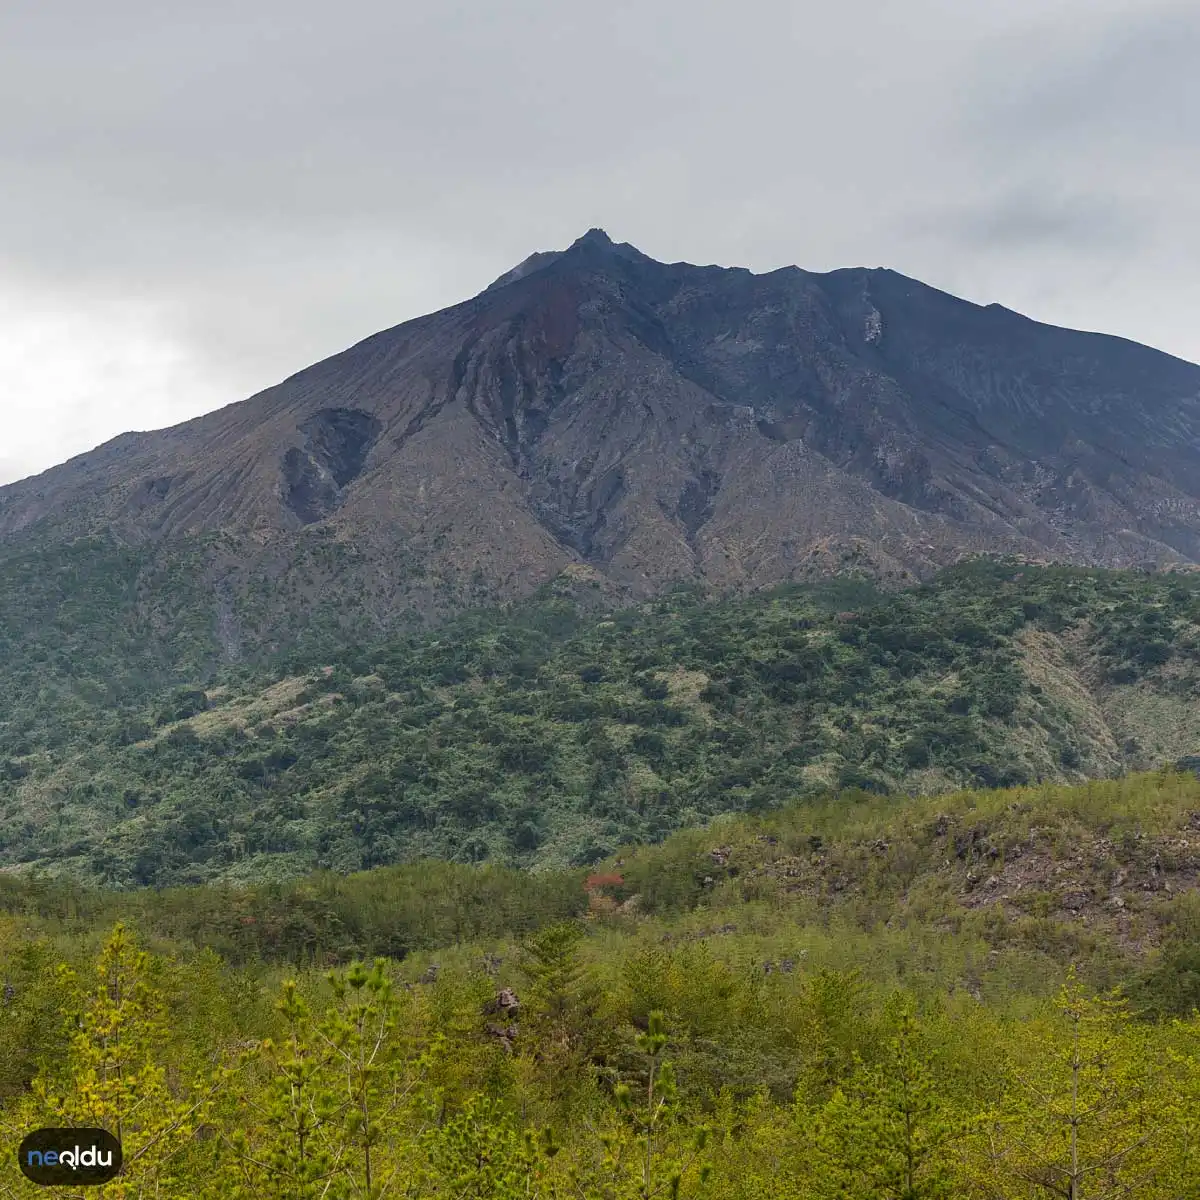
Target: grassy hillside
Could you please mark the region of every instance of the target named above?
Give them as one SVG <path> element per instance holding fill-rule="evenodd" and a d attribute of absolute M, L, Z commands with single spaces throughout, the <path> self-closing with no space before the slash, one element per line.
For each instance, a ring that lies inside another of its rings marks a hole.
<path fill-rule="evenodd" d="M 520 608 L 471 614 L 434 631 L 341 650 L 327 661 L 294 658 L 269 675 L 249 669 L 107 704 L 6 703 L 0 728 L 0 864 L 66 872 L 83 880 L 129 885 L 288 877 L 318 867 L 344 872 L 423 857 L 550 867 L 593 863 L 625 841 L 650 841 L 723 812 L 753 811 L 833 791 L 914 792 L 1110 777 L 1175 761 L 1200 749 L 1200 578 L 977 563 L 948 571 L 928 586 L 887 596 L 854 579 L 716 602 L 686 593 L 605 614 L 579 599 L 590 589 L 576 582 Z"/>
<path fill-rule="evenodd" d="M 913 1197 L 1051 1196 L 1071 1162 L 1064 1134 L 1079 1113 L 1078 1161 L 1089 1175 L 1105 1163 L 1107 1186 L 1155 1200 L 1193 1195 L 1192 1116 L 1199 1092 L 1200 778 L 1161 772 L 1078 786 L 1036 786 L 912 799 L 866 795 L 726 818 L 652 846 L 625 848 L 590 873 L 426 864 L 238 889 L 114 892 L 9 877 L 0 891 L 0 1138 L 40 1125 L 121 1122 L 137 1188 L 166 1195 L 369 1195 L 366 1172 L 410 1196 L 629 1198 L 675 1194 L 737 1200 L 895 1197 L 911 1150 Z M 120 1023 L 124 1076 L 104 1072 L 112 1020 Z M 365 1142 L 356 1115 L 365 1103 L 375 1132 Z M 648 1093 L 652 1074 L 668 1104 L 657 1110 Z M 0 1174 L 0 1194 L 20 1194 L 15 1177 Z M 353 962 L 387 954 L 372 973 Z M 138 960 L 130 936 L 153 952 Z M 128 932 L 104 941 L 119 918 Z"/>
<path fill-rule="evenodd" d="M 215 949 L 233 963 L 335 964 L 382 955 L 402 960 L 464 943 L 521 937 L 556 921 L 584 917 L 619 935 L 742 946 L 779 935 L 822 941 L 826 965 L 853 965 L 881 978 L 902 967 L 895 956 L 878 957 L 880 940 L 944 935 L 947 971 L 937 982 L 952 986 L 965 944 L 1045 956 L 1049 973 L 1077 958 L 1095 984 L 1113 984 L 1150 961 L 1199 912 L 1194 889 L 1200 877 L 1200 777 L 1163 771 L 1080 785 L 1043 785 L 912 798 L 857 793 L 794 802 L 765 814 L 723 816 L 705 828 L 679 831 L 657 845 L 625 848 L 593 867 L 532 872 L 491 864 L 474 867 L 430 861 L 339 876 L 323 871 L 286 882 L 123 891 L 89 888 L 63 878 L 0 875 L 0 912 L 52 935 L 71 938 L 122 919 L 171 944 Z"/>

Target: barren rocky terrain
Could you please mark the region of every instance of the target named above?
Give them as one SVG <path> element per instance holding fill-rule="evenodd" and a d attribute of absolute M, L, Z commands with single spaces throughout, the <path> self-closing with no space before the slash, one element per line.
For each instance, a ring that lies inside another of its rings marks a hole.
<path fill-rule="evenodd" d="M 659 263 L 594 229 L 563 252 L 537 254 L 472 300 L 383 332 L 244 401 L 173 429 L 125 436 L 37 477 L 0 489 L 0 587 L 13 586 L 14 556 L 100 534 L 135 553 L 138 601 L 156 609 L 165 576 L 176 577 L 227 659 L 330 617 L 375 629 L 461 605 L 527 593 L 571 564 L 585 564 L 621 593 L 637 596 L 686 579 L 722 590 L 758 587 L 853 568 L 899 583 L 979 551 L 1118 567 L 1200 560 L 1200 368 L 1120 339 L 1047 327 L 996 306 L 978 307 L 886 270 L 848 269 L 821 275 L 790 267 L 758 276 L 746 270 Z"/>

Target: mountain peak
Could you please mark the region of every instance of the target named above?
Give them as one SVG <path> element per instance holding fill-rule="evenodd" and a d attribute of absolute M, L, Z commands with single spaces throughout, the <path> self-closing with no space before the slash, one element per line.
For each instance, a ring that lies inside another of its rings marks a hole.
<path fill-rule="evenodd" d="M 570 248 L 585 247 L 590 247 L 612 249 L 615 245 L 605 230 L 598 227 L 592 227 L 574 242 Z"/>
<path fill-rule="evenodd" d="M 388 628 L 410 608 L 448 606 L 451 594 L 514 595 L 583 562 L 617 586 L 645 594 L 684 578 L 718 588 L 762 587 L 852 565 L 894 579 L 981 552 L 1110 565 L 1200 561 L 1200 369 L 1133 344 L 1008 318 L 886 270 L 857 268 L 817 275 L 792 268 L 766 273 L 656 261 L 596 227 L 563 249 L 533 254 L 496 281 L 490 296 L 387 331 L 244 402 L 117 451 L 106 448 L 0 493 L 0 561 L 13 538 L 68 541 L 101 528 L 174 554 L 180 538 L 221 533 L 250 539 L 238 579 L 294 561 L 292 592 L 278 583 L 279 596 L 325 594 L 303 574 L 316 536 L 351 539 L 363 548 L 360 564 L 329 575 L 322 587 L 371 588 L 373 620 Z M 448 586 L 410 582 L 414 566 Z"/>
<path fill-rule="evenodd" d="M 629 242 L 614 242 L 604 229 L 596 227 L 590 229 L 569 246 L 559 257 L 567 259 L 595 264 L 604 263 L 611 263 L 615 260 L 623 260 L 630 263 L 662 265 Z"/>
<path fill-rule="evenodd" d="M 654 261 L 629 243 L 615 243 L 605 230 L 594 226 L 561 251 L 542 251 L 534 253 L 496 279 L 486 290 L 491 291 L 517 281 L 561 259 L 589 262 L 608 261 L 615 257 L 630 261 L 649 262 Z"/>

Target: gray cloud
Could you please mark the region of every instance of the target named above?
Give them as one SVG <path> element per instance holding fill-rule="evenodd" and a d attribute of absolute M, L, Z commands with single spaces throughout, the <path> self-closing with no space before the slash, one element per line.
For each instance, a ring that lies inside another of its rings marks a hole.
<path fill-rule="evenodd" d="M 887 265 L 980 300 L 995 300 L 1047 320 L 1120 332 L 1198 359 L 1196 209 L 1197 18 L 1189 8 L 1148 0 L 1012 0 L 1004 5 L 848 0 L 839 5 L 752 0 L 733 7 L 710 0 L 507 0 L 506 4 L 301 0 L 173 6 L 142 0 L 10 0 L 0 8 L 0 440 L 0 474 L 47 464 L 130 425 L 162 424 L 240 397 L 379 328 L 466 297 L 533 250 L 560 247 L 594 224 L 658 257 L 751 266 Z"/>
<path fill-rule="evenodd" d="M 1110 198 L 1085 195 L 1057 196 L 1048 191 L 1025 190 L 996 196 L 961 209 L 935 210 L 912 221 L 914 232 L 958 239 L 964 247 L 987 253 L 1042 252 L 1049 248 L 1074 252 L 1111 254 L 1113 250 L 1130 251 L 1142 242 L 1143 226 L 1136 211 Z"/>
<path fill-rule="evenodd" d="M 1123 143 L 1142 157 L 1164 151 L 1171 156 L 1184 154 L 1200 135 L 1200 10 L 1191 5 L 1131 7 L 1092 26 L 1073 26 L 1068 40 L 1061 30 L 1035 30 L 1005 40 L 1004 53 L 993 60 L 993 70 L 980 73 L 981 90 L 988 94 L 971 125 L 987 146 L 1041 153 L 1049 146 L 1056 155 L 1078 156 L 1098 145 L 1112 149 Z"/>

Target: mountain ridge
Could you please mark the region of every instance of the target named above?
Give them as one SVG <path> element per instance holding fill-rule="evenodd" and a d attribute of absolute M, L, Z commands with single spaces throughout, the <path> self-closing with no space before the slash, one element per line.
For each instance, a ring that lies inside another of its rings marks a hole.
<path fill-rule="evenodd" d="M 998 306 L 965 301 L 883 268 L 847 268 L 819 275 L 792 266 L 757 275 L 742 268 L 661 263 L 594 228 L 562 251 L 538 252 L 465 302 L 381 331 L 249 398 L 176 427 L 120 437 L 33 478 L 0 488 L 0 561 L 16 547 L 102 534 L 158 555 L 186 543 L 224 541 L 225 551 L 202 553 L 199 591 L 225 590 L 235 609 L 253 579 L 285 591 L 360 594 L 376 625 L 481 600 L 525 595 L 572 564 L 584 564 L 631 597 L 690 579 L 720 591 L 756 588 L 850 568 L 902 583 L 979 552 L 1116 567 L 1200 562 L 1200 367 L 1122 339 L 1049 327 Z M 339 563 L 316 569 L 331 544 Z"/>

